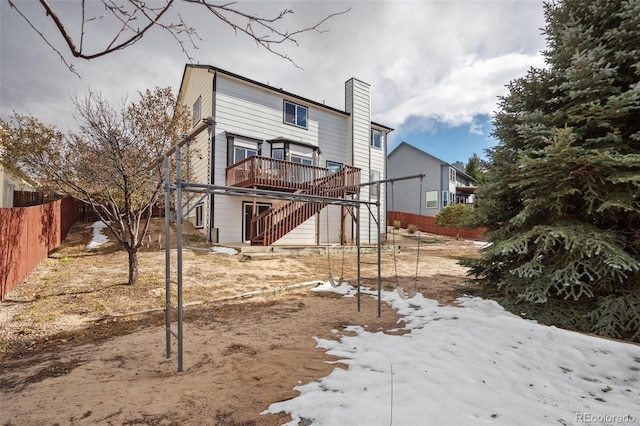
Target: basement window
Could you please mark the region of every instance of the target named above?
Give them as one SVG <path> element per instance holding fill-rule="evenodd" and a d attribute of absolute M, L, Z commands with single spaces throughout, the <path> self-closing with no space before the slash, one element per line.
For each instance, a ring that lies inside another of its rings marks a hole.
<path fill-rule="evenodd" d="M 204 227 L 203 218 L 203 204 L 201 203 L 195 207 L 195 225 L 194 223 L 195 228 L 202 228 Z"/>

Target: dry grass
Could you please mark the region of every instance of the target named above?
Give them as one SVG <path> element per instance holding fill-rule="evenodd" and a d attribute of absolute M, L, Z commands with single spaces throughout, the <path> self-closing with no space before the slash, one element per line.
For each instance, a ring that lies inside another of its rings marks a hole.
<path fill-rule="evenodd" d="M 185 363 L 184 373 L 175 373 L 175 357 L 169 360 L 164 352 L 165 257 L 156 243 L 140 253 L 139 284 L 127 286 L 127 256 L 112 243 L 90 253 L 84 249 L 91 236 L 91 229 L 79 223 L 56 254 L 40 264 L 26 280 L 0 304 L 0 363 L 3 371 L 0 383 L 0 395 L 8 410 L 0 410 L 0 424 L 212 424 L 239 425 L 280 425 L 292 420 L 285 414 L 261 415 L 271 403 L 296 397 L 296 386 L 326 376 L 337 367 L 335 358 L 318 349 L 314 337 L 331 340 L 352 333 L 344 328 L 355 324 L 373 332 L 404 333 L 398 313 L 383 303 L 379 315 L 374 297 L 362 297 L 362 309 L 357 311 L 355 298 L 344 298 L 330 292 L 310 292 L 307 287 L 282 292 L 286 285 L 328 279 L 329 261 L 326 254 L 290 256 L 231 256 L 224 254 L 206 254 L 201 250 L 184 250 L 184 289 Z M 406 289 L 415 287 L 427 297 L 453 304 L 457 295 L 454 289 L 464 279 L 466 270 L 456 263 L 458 256 L 476 256 L 477 244 L 422 234 L 419 256 L 416 247 L 416 238 L 399 229 L 389 240 L 397 250 L 385 250 L 380 263 L 383 288 L 392 290 L 398 282 Z M 354 284 L 357 273 L 356 252 L 337 249 L 331 259 L 332 274 Z M 375 287 L 378 264 L 364 267 L 361 276 L 375 278 L 362 284 Z M 269 295 L 224 299 L 257 290 L 269 290 Z M 189 245 L 203 243 L 190 229 Z M 364 257 L 367 262 L 377 261 L 376 251 Z M 154 231 L 161 234 L 164 224 L 157 222 Z"/>
<path fill-rule="evenodd" d="M 165 303 L 165 253 L 158 243 L 158 234 L 164 239 L 164 221 L 157 220 L 153 222 L 151 247 L 144 247 L 139 255 L 139 282 L 134 286 L 127 285 L 127 257 L 110 236 L 110 242 L 91 252 L 86 251 L 85 246 L 91 239 L 92 230 L 87 223 L 76 224 L 63 244 L 53 256 L 43 261 L 17 289 L 10 293 L 2 305 L 0 328 L 0 351 L 7 356 L 69 342 L 85 342 L 130 332 L 134 328 L 161 322 Z M 251 261 L 243 261 L 242 256 L 211 254 L 198 250 L 183 250 L 184 272 L 183 292 L 185 304 L 207 304 L 248 292 L 277 289 L 285 286 L 327 278 L 329 260 L 326 255 L 312 255 L 265 258 L 254 257 Z M 382 281 L 385 288 L 391 289 L 398 283 L 407 288 L 415 286 L 428 297 L 436 298 L 444 303 L 452 303 L 457 296 L 453 288 L 460 283 L 465 270 L 456 263 L 458 256 L 477 256 L 477 244 L 429 235 L 423 235 L 418 276 L 415 275 L 416 263 L 415 237 L 404 233 L 392 236 L 399 253 L 386 252 L 382 261 Z M 331 268 L 334 277 L 344 276 L 346 281 L 354 282 L 357 275 L 356 253 L 347 251 L 344 255 L 332 255 Z M 194 229 L 186 228 L 189 245 L 204 245 L 203 239 Z M 376 277 L 377 266 L 362 269 L 362 277 Z M 141 316 L 135 314 L 147 311 L 158 314 Z M 375 253 L 364 260 L 377 261 Z M 370 280 L 367 285 L 375 286 L 375 280 Z M 176 269 L 174 254 L 172 269 Z M 247 299 L 234 303 L 248 303 Z M 175 305 L 175 289 L 172 296 Z"/>

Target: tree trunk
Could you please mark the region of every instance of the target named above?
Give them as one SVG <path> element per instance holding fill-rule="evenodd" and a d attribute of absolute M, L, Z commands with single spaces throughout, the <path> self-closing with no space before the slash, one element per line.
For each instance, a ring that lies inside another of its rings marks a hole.
<path fill-rule="evenodd" d="M 134 285 L 137 283 L 138 275 L 138 259 L 137 255 L 138 253 L 138 249 L 128 249 L 129 271 L 129 278 L 128 285 Z"/>

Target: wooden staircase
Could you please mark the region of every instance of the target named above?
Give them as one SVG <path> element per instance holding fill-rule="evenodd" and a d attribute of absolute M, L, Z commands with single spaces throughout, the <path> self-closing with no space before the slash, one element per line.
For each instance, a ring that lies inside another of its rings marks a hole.
<path fill-rule="evenodd" d="M 251 244 L 269 246 L 287 234 L 327 206 L 327 202 L 284 201 L 276 204 L 261 214 L 253 218 L 251 222 Z M 360 184 L 360 169 L 344 166 L 341 171 L 318 180 L 311 186 L 296 191 L 294 193 L 310 195 L 332 197 L 343 197 L 357 193 L 355 188 L 345 188 L 345 186 Z"/>

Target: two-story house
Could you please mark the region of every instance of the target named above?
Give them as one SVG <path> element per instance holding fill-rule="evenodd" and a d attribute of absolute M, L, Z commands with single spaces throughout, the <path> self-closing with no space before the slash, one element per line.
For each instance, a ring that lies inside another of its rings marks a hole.
<path fill-rule="evenodd" d="M 387 174 L 389 179 L 407 175 L 424 174 L 421 192 L 419 180 L 400 181 L 387 186 L 387 207 L 389 211 L 417 214 L 433 217 L 448 205 L 459 203 L 473 204 L 475 200 L 474 192 L 477 186 L 476 180 L 464 172 L 461 163 L 450 164 L 431 155 L 405 142 L 401 142 L 388 156 L 387 164 L 388 168 Z"/>
<path fill-rule="evenodd" d="M 356 197 L 359 190 L 359 200 L 380 201 L 382 208 L 382 219 L 386 216 L 384 194 L 378 194 L 371 187 L 358 185 L 385 178 L 387 134 L 393 129 L 371 121 L 371 96 L 369 84 L 353 78 L 345 82 L 345 106 L 342 110 L 212 66 L 188 64 L 185 68 L 177 101 L 192 112 L 194 130 L 206 120 L 208 129 L 200 132 L 187 147 L 189 160 L 186 168 L 190 180 L 211 185 L 349 198 Z M 355 240 L 354 209 L 337 205 L 277 200 L 255 196 L 230 196 L 222 194 L 211 194 L 193 208 L 189 219 L 214 243 L 248 243 L 260 245 L 305 245 L 345 243 Z M 379 237 L 375 220 L 366 208 L 360 208 L 359 222 L 361 243 L 376 243 Z"/>

